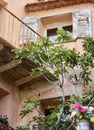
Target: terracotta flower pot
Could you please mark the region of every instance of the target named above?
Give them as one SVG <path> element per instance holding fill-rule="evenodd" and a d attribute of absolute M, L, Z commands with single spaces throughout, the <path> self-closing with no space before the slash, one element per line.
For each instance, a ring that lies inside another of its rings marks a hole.
<path fill-rule="evenodd" d="M 77 130 L 90 130 L 90 125 L 88 121 L 86 120 L 83 120 L 79 121 L 79 122 L 77 126 Z"/>

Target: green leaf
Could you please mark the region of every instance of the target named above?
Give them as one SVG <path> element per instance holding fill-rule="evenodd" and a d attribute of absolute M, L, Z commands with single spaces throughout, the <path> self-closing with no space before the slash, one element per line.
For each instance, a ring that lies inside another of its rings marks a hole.
<path fill-rule="evenodd" d="M 30 76 L 34 76 L 36 72 L 36 69 L 32 69 L 31 73 L 30 71 Z"/>

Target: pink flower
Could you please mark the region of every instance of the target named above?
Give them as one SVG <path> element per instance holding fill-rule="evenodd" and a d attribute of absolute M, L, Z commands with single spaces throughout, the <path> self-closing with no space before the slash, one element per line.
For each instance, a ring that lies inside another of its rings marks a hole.
<path fill-rule="evenodd" d="M 80 112 L 84 113 L 84 111 L 85 113 L 87 109 L 81 106 L 80 108 Z"/>
<path fill-rule="evenodd" d="M 79 109 L 81 107 L 80 103 L 76 103 L 72 106 L 72 110 Z"/>
<path fill-rule="evenodd" d="M 72 122 L 73 121 L 73 117 L 70 116 L 69 121 Z"/>
<path fill-rule="evenodd" d="M 2 118 L 2 115 L 0 113 L 0 118 Z"/>
<path fill-rule="evenodd" d="M 8 117 L 9 116 L 5 115 L 0 114 L 0 118 L 4 118 L 4 119 L 8 120 Z"/>
<path fill-rule="evenodd" d="M 3 115 L 3 119 L 4 117 L 7 121 L 8 119 L 7 115 Z"/>

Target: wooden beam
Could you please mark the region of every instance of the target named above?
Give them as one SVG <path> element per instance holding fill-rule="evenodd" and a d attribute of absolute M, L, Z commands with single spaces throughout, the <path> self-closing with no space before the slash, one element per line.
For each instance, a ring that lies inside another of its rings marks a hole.
<path fill-rule="evenodd" d="M 22 62 L 21 61 L 19 58 L 18 60 L 14 60 L 8 63 L 1 66 L 0 67 L 0 73 L 4 72 L 15 67 Z"/>
<path fill-rule="evenodd" d="M 31 76 L 29 75 L 20 79 L 15 82 L 14 86 L 19 86 L 24 84 L 28 82 L 36 79 L 43 75 L 43 73 L 42 72 L 38 72 L 33 76 Z"/>
<path fill-rule="evenodd" d="M 3 48 L 3 44 L 0 43 L 0 52 Z"/>

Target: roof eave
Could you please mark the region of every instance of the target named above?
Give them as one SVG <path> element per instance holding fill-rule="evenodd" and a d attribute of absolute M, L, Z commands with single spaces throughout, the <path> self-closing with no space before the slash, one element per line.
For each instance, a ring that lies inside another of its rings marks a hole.
<path fill-rule="evenodd" d="M 39 11 L 52 9 L 64 7 L 71 6 L 78 4 L 89 3 L 94 3 L 94 0 L 65 0 L 67 1 L 63 0 L 55 0 L 51 1 L 47 1 L 34 3 L 27 4 L 25 7 L 25 10 L 27 13 Z"/>

